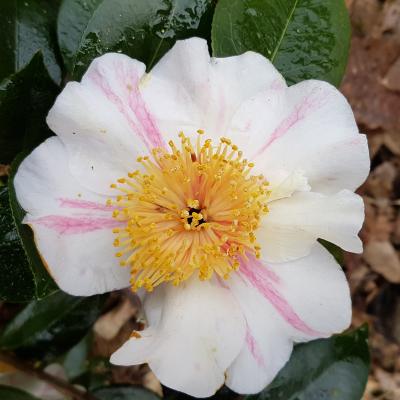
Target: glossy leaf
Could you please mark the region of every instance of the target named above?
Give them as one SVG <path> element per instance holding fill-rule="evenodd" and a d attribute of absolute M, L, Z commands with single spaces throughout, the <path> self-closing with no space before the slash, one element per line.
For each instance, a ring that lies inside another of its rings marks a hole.
<path fill-rule="evenodd" d="M 332 254 L 339 265 L 344 266 L 344 253 L 342 249 L 338 246 L 333 243 L 330 242 L 323 239 L 318 239 L 319 242 Z"/>
<path fill-rule="evenodd" d="M 61 81 L 61 71 L 57 61 L 56 39 L 55 24 L 58 6 L 59 1 L 55 0 L 48 1 L 44 0 L 2 0 L 0 3 L 0 14 L 1 18 L 0 33 L 1 40 L 0 43 L 0 81 L 10 75 L 14 74 L 27 65 L 35 54 L 40 50 L 43 54 L 44 58 L 44 62 L 53 80 L 58 83 Z"/>
<path fill-rule="evenodd" d="M 0 85 L 0 163 L 10 163 L 19 152 L 25 151 L 13 164 L 9 184 L 9 193 L 10 207 L 7 206 L 7 219 L 11 222 L 11 215 L 16 226 L 8 225 L 9 232 L 13 232 L 14 244 L 12 249 L 9 245 L 7 252 L 4 248 L 8 242 L 3 242 L 2 247 L 4 256 L 0 265 L 2 288 L 0 292 L 0 296 L 10 301 L 30 301 L 33 297 L 42 298 L 54 291 L 56 287 L 46 270 L 34 243 L 32 232 L 29 227 L 22 224 L 22 220 L 25 214 L 17 202 L 13 186 L 13 178 L 20 161 L 35 147 L 52 134 L 45 123 L 45 118 L 58 93 L 58 89 L 49 76 L 44 66 L 41 53 L 37 53 L 24 69 L 4 80 Z M 15 257 L 14 252 L 18 252 L 19 257 Z M 29 259 L 23 258 L 26 253 Z M 34 286 L 32 294 L 32 281 Z"/>
<path fill-rule="evenodd" d="M 16 388 L 10 386 L 0 385 L 0 399 L 5 400 L 41 400 L 37 398 L 26 392 Z"/>
<path fill-rule="evenodd" d="M 208 399 L 215 400 L 241 400 L 243 396 L 234 392 L 225 386 L 222 386 L 213 396 Z M 166 400 L 190 400 L 194 398 L 182 392 L 176 391 L 167 387 L 163 387 L 163 398 Z"/>
<path fill-rule="evenodd" d="M 109 385 L 112 378 L 112 372 L 108 357 L 103 357 L 100 356 L 96 357 L 90 357 L 87 367 L 86 371 L 81 375 L 73 380 L 74 384 L 80 385 L 87 388 L 91 392 L 105 387 Z"/>
<path fill-rule="evenodd" d="M 258 52 L 269 58 L 283 75 L 290 85 L 309 78 L 325 80 L 335 85 L 340 84 L 346 66 L 350 39 L 350 22 L 344 0 L 219 0 L 214 15 L 212 31 L 212 39 L 213 55 L 219 57 L 235 55 L 250 50 Z"/>
<path fill-rule="evenodd" d="M 367 327 L 363 327 L 353 332 L 303 344 L 297 345 L 289 361 L 270 385 L 264 391 L 257 395 L 244 397 L 247 400 L 360 400 L 364 391 L 368 376 L 369 368 L 368 331 Z"/>
<path fill-rule="evenodd" d="M 86 335 L 88 330 L 98 317 L 103 304 L 104 296 L 79 297 L 67 295 L 63 292 L 59 291 L 44 299 L 31 302 L 12 320 L 8 324 L 0 337 L 0 348 L 14 351 L 19 355 L 24 357 L 49 360 L 64 353 L 75 345 Z"/>
<path fill-rule="evenodd" d="M 70 72 L 73 68 L 75 56 L 79 49 L 85 30 L 97 8 L 102 4 L 104 0 L 88 0 L 84 1 L 78 0 L 63 0 L 60 7 L 57 25 L 57 34 L 61 52 L 66 66 Z"/>
<path fill-rule="evenodd" d="M 32 149 L 51 134 L 45 122 L 45 118 L 49 109 L 53 103 L 58 92 L 58 88 L 50 78 L 44 66 L 41 53 L 37 53 L 26 67 L 17 73 L 3 80 L 0 84 L 0 163 L 9 164 L 20 151 Z"/>
<path fill-rule="evenodd" d="M 176 39 L 181 39 L 193 36 L 210 37 L 210 23 L 214 6 L 214 0 L 67 0 L 63 0 L 58 20 L 58 34 L 60 46 L 65 62 L 74 79 L 79 79 L 90 63 L 94 58 L 108 52 L 121 52 L 146 63 L 148 69 L 172 46 Z"/>
<path fill-rule="evenodd" d="M 31 300 L 34 296 L 35 290 L 35 286 L 32 273 L 23 248 L 21 244 L 17 230 L 13 220 L 9 202 L 8 190 L 7 186 L 0 187 L 0 299 L 11 302 L 25 302 Z"/>
<path fill-rule="evenodd" d="M 69 380 L 73 380 L 85 373 L 87 370 L 89 362 L 87 359 L 89 354 L 90 347 L 92 342 L 92 335 L 88 334 L 78 343 L 65 354 L 62 364 L 69 379 Z"/>
<path fill-rule="evenodd" d="M 160 400 L 160 397 L 148 390 L 141 387 L 127 386 L 111 386 L 113 387 L 101 388 L 93 392 L 93 394 L 98 400 Z"/>

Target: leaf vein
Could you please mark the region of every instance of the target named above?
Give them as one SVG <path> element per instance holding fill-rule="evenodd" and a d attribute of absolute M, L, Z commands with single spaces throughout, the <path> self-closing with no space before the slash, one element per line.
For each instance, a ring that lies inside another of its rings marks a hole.
<path fill-rule="evenodd" d="M 286 35 L 289 25 L 293 18 L 294 14 L 299 2 L 299 0 L 295 0 L 292 8 L 288 16 L 288 18 L 285 25 L 277 44 L 271 57 L 271 62 L 274 62 L 275 59 L 283 41 L 285 35 Z"/>

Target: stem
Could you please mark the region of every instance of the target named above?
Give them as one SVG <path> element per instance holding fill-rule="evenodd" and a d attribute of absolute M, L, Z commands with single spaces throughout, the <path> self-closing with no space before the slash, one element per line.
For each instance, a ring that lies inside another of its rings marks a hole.
<path fill-rule="evenodd" d="M 0 353 L 0 361 L 5 363 L 26 374 L 34 377 L 46 382 L 59 392 L 71 397 L 77 400 L 97 400 L 97 398 L 92 395 L 77 388 L 71 384 L 42 370 L 34 368 L 33 366 L 20 360 L 13 356 L 9 354 Z"/>

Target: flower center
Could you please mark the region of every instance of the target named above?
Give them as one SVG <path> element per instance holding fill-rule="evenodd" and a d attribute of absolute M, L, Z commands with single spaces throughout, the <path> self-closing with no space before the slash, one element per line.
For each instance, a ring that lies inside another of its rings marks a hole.
<path fill-rule="evenodd" d="M 130 173 L 110 186 L 121 193 L 114 199 L 107 200 L 107 204 L 114 207 L 113 216 L 122 226 L 113 230 L 116 235 L 114 246 L 119 247 L 116 257 L 121 258 L 120 266 L 129 266 L 131 270 L 131 283 L 133 291 L 143 286 L 148 292 L 163 282 L 172 282 L 175 286 L 197 273 L 200 280 L 208 280 L 215 274 L 221 278 L 228 279 L 231 272 L 239 268 L 239 260 L 250 253 L 260 257 L 260 247 L 256 241 L 255 231 L 259 226 L 261 217 L 268 212 L 267 199 L 269 195 L 268 184 L 263 175 L 251 175 L 253 164 L 242 158 L 243 154 L 229 139 L 222 138 L 215 147 L 210 139 L 202 140 L 203 131 L 199 129 L 197 142 L 193 145 L 188 137 L 180 133 L 181 144 L 180 149 L 170 140 L 170 151 L 160 148 L 152 149 L 152 155 L 138 158 L 141 168 Z"/>

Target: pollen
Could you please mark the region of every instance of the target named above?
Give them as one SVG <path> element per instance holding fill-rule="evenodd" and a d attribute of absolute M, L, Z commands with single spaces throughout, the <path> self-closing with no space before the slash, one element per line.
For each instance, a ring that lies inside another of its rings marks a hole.
<path fill-rule="evenodd" d="M 214 144 L 211 139 L 203 140 L 204 130 L 197 130 L 197 140 L 194 144 L 182 131 L 179 135 L 180 146 L 170 140 L 169 149 L 153 148 L 151 155 L 137 158 L 138 168 L 110 185 L 116 192 L 115 198 L 107 200 L 107 205 L 113 207 L 112 215 L 122 226 L 113 230 L 117 257 L 122 267 L 130 268 L 132 291 L 143 287 L 149 292 L 164 281 L 177 285 L 196 274 L 200 280 L 208 280 L 215 276 L 225 280 L 240 267 L 240 259 L 251 254 L 260 258 L 261 250 L 256 238 L 256 232 L 262 218 L 268 211 L 267 201 L 269 196 L 268 183 L 264 176 L 250 174 L 254 164 L 242 158 L 243 154 L 229 138 L 221 138 L 219 142 Z"/>

